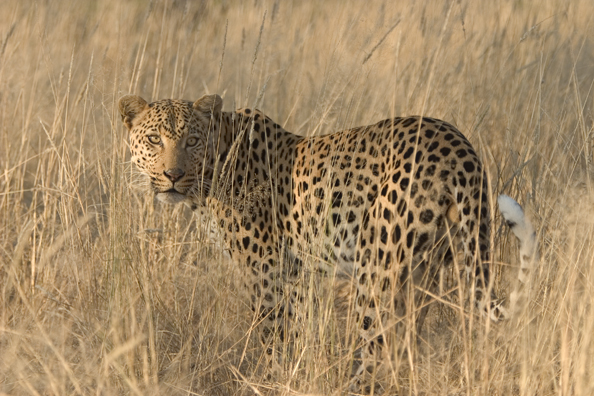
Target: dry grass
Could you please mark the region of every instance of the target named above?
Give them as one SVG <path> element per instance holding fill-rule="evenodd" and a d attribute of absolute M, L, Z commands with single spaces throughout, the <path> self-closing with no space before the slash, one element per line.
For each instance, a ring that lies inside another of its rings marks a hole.
<path fill-rule="evenodd" d="M 426 113 L 455 123 L 481 151 L 492 180 L 492 189 L 519 198 L 541 232 L 542 260 L 537 264 L 529 305 L 518 320 L 495 325 L 460 320 L 459 309 L 437 308 L 422 335 L 431 342 L 414 366 L 394 381 L 403 395 L 593 395 L 594 389 L 594 194 L 592 186 L 594 47 L 594 8 L 590 0 L 414 2 L 204 1 L 35 1 L 3 0 L 0 11 L 0 394 L 29 395 L 104 394 L 341 394 L 348 379 L 349 357 L 344 320 L 332 304 L 323 304 L 317 316 L 309 319 L 301 346 L 295 349 L 290 375 L 270 385 L 261 379 L 258 366 L 261 351 L 251 335 L 252 320 L 237 291 L 239 271 L 206 242 L 188 209 L 161 206 L 146 194 L 130 169 L 126 134 L 115 109 L 118 96 L 135 92 L 149 99 L 169 97 L 192 99 L 214 91 L 224 96 L 225 109 L 256 105 L 291 131 L 310 135 L 373 122 L 394 115 Z M 517 245 L 497 219 L 494 224 L 499 294 L 508 294 L 515 275 Z M 329 281 L 320 280 L 320 290 L 331 296 Z"/>

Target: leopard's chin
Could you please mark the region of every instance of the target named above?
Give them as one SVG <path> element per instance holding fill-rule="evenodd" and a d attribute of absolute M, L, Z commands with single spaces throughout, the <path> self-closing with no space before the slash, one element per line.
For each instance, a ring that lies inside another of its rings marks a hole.
<path fill-rule="evenodd" d="M 160 192 L 156 194 L 157 199 L 162 202 L 168 204 L 176 204 L 188 201 L 191 199 L 187 196 L 178 192 L 178 191 L 172 189 L 164 192 Z"/>

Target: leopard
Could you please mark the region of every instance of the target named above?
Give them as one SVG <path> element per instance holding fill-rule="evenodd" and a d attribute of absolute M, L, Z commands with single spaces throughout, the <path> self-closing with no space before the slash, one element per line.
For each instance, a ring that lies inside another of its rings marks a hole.
<path fill-rule="evenodd" d="M 374 124 L 316 136 L 302 136 L 289 132 L 259 110 L 251 108 L 223 112 L 221 96 L 211 93 L 193 101 L 166 99 L 148 102 L 139 96 L 126 94 L 118 101 L 122 120 L 128 131 L 132 163 L 149 178 L 151 188 L 158 200 L 168 204 L 183 203 L 201 214 L 208 212 L 217 235 L 232 261 L 242 268 L 249 306 L 259 319 L 258 333 L 268 355 L 275 355 L 269 341 L 275 337 L 282 340 L 297 336 L 291 333 L 291 322 L 297 320 L 304 296 L 294 285 L 306 270 L 305 260 L 313 260 L 315 268 L 322 273 L 343 273 L 353 280 L 353 313 L 361 346 L 361 363 L 352 376 L 350 389 L 356 392 L 373 393 L 371 382 L 394 353 L 394 347 L 406 326 L 404 318 L 412 316 L 418 328 L 423 324 L 431 300 L 438 292 L 439 270 L 457 264 L 468 281 L 468 297 L 480 314 L 494 322 L 504 320 L 506 313 L 502 300 L 495 295 L 490 269 L 490 213 L 489 185 L 484 165 L 468 139 L 452 123 L 425 116 L 408 116 L 385 119 Z"/>

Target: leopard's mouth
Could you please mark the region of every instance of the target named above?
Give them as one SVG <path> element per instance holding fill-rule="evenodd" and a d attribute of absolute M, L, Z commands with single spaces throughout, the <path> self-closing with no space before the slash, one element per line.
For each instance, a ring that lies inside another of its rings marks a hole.
<path fill-rule="evenodd" d="M 171 204 L 175 204 L 183 202 L 190 199 L 184 194 L 180 192 L 174 188 L 171 188 L 165 191 L 157 192 L 156 195 L 157 199 L 164 203 Z"/>

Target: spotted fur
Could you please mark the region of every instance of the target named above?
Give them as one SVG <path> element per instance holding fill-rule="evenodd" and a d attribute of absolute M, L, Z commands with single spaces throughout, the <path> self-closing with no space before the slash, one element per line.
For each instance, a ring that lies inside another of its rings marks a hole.
<path fill-rule="evenodd" d="M 502 312 L 489 284 L 490 219 L 487 183 L 482 163 L 468 140 L 450 123 L 427 117 L 399 117 L 323 136 L 305 137 L 290 133 L 258 110 L 242 109 L 232 112 L 221 112 L 221 97 L 211 94 L 194 102 L 162 100 L 149 104 L 138 96 L 125 96 L 119 101 L 122 118 L 130 133 L 132 160 L 147 175 L 158 198 L 167 203 L 184 202 L 201 211 L 211 211 L 232 259 L 245 269 L 247 288 L 253 310 L 263 319 L 260 329 L 264 343 L 274 333 L 283 339 L 302 297 L 291 285 L 302 274 L 303 260 L 313 257 L 321 270 L 341 272 L 353 276 L 356 282 L 355 310 L 361 338 L 367 345 L 363 350 L 363 364 L 354 380 L 360 383 L 365 373 L 373 372 L 385 346 L 402 327 L 403 320 L 412 306 L 419 309 L 413 313 L 420 325 L 426 313 L 427 290 L 435 292 L 437 274 L 441 265 L 449 265 L 460 257 L 459 263 L 473 282 L 474 299 L 482 312 L 497 322 Z"/>

